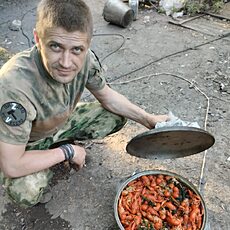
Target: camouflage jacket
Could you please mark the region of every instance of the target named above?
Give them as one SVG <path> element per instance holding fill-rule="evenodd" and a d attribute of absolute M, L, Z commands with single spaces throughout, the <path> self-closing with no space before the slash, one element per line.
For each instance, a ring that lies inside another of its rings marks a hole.
<path fill-rule="evenodd" d="M 85 88 L 97 90 L 102 89 L 105 84 L 105 79 L 103 76 L 101 67 L 97 59 L 91 50 L 88 51 L 85 62 L 82 69 L 72 82 L 65 84 L 60 83 L 51 78 L 43 66 L 39 52 L 35 45 L 32 49 L 19 53 L 12 58 L 0 69 L 0 106 L 1 110 L 0 117 L 0 140 L 7 143 L 14 144 L 25 144 L 29 141 L 35 141 L 46 137 L 58 131 L 63 125 L 73 111 Z"/>

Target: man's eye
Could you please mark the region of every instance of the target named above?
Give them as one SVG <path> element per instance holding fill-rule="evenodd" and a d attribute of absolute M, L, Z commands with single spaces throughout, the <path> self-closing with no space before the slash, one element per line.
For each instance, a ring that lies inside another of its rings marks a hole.
<path fill-rule="evenodd" d="M 60 50 L 60 46 L 57 44 L 50 44 L 50 48 L 54 51 L 59 51 Z"/>
<path fill-rule="evenodd" d="M 75 47 L 73 50 L 74 53 L 78 55 L 82 53 L 83 49 L 80 47 Z"/>

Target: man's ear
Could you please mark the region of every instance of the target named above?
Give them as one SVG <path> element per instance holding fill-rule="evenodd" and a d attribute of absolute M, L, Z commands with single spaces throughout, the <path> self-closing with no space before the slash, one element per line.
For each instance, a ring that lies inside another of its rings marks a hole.
<path fill-rule="evenodd" d="M 36 30 L 34 28 L 33 32 L 34 38 L 36 44 L 39 44 L 39 38 Z"/>

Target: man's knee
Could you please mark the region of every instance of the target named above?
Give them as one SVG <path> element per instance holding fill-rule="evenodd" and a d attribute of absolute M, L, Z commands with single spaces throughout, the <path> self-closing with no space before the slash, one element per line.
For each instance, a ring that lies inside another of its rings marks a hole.
<path fill-rule="evenodd" d="M 23 207 L 30 207 L 36 205 L 41 200 L 43 193 L 44 189 L 48 186 L 49 181 L 52 177 L 53 173 L 48 169 L 49 170 L 44 170 L 30 175 L 18 178 L 13 179 L 7 178 L 3 178 L 2 181 L 7 194 L 12 201 Z"/>

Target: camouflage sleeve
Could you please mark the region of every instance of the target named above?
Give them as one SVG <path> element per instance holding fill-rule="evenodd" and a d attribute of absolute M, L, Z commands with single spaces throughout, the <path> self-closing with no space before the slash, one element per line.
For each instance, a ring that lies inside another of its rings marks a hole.
<path fill-rule="evenodd" d="M 89 56 L 87 61 L 89 66 L 89 73 L 88 80 L 86 84 L 86 88 L 90 90 L 99 90 L 103 88 L 105 86 L 106 82 L 104 75 L 104 72 L 102 68 L 98 58 L 97 57 L 93 52 L 89 50 Z"/>
<path fill-rule="evenodd" d="M 0 141 L 11 144 L 26 144 L 30 138 L 30 134 L 32 126 L 32 122 L 36 116 L 36 111 L 34 107 L 28 98 L 24 94 L 20 92 L 16 92 L 10 89 L 5 88 L 3 84 L 0 84 L 1 89 L 0 94 L 0 110 L 1 108 L 0 115 Z"/>

